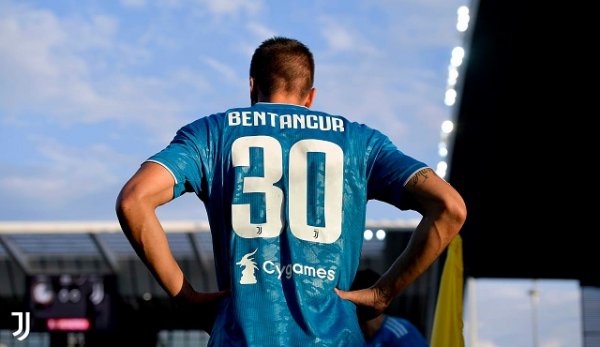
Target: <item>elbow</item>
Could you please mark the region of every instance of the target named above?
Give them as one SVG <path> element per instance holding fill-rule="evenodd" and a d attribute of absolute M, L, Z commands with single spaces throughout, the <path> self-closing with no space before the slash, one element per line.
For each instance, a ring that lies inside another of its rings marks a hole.
<path fill-rule="evenodd" d="M 444 203 L 444 217 L 447 223 L 450 227 L 450 232 L 453 237 L 459 233 L 466 220 L 467 216 L 467 208 L 465 203 L 463 199 L 458 194 L 448 199 Z"/>
<path fill-rule="evenodd" d="M 119 218 L 124 215 L 125 211 L 129 209 L 131 205 L 130 198 L 126 192 L 125 188 L 123 188 L 117 197 L 115 205 L 115 211 L 117 215 Z"/>
<path fill-rule="evenodd" d="M 140 199 L 135 192 L 135 190 L 125 186 L 121 191 L 118 196 L 116 200 L 115 207 L 115 211 L 119 221 L 123 225 L 126 223 L 135 209 L 139 204 Z"/>
<path fill-rule="evenodd" d="M 141 202 L 142 198 L 136 192 L 134 189 L 129 189 L 126 185 L 116 199 L 115 210 L 118 221 L 124 234 L 130 241 L 139 240 L 139 235 L 137 235 L 136 228 L 138 228 L 141 222 L 143 214 L 143 206 Z M 134 243 L 134 248 L 138 248 L 137 247 Z"/>

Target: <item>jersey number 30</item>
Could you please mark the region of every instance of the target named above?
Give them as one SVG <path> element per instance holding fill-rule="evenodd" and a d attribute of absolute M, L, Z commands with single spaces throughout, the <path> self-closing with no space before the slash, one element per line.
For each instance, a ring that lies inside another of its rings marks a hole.
<path fill-rule="evenodd" d="M 251 207 L 249 203 L 232 204 L 232 226 L 237 235 L 246 238 L 266 238 L 279 236 L 283 229 L 283 211 L 286 201 L 289 208 L 289 226 L 293 235 L 302 240 L 327 244 L 335 242 L 341 236 L 344 153 L 337 144 L 328 141 L 313 139 L 301 140 L 291 145 L 287 166 L 283 162 L 281 143 L 271 136 L 249 136 L 236 139 L 232 145 L 232 167 L 250 167 L 250 148 L 262 149 L 263 176 L 258 177 L 248 176 L 243 177 L 243 193 L 264 193 L 265 223 L 251 223 Z M 318 210 L 323 214 L 324 226 L 309 225 L 308 216 L 309 201 L 308 196 L 310 182 L 323 189 L 323 208 Z M 324 175 L 309 171 L 308 156 L 311 152 L 325 154 Z M 283 191 L 275 184 L 281 180 L 286 166 L 288 170 L 288 193 L 285 197 Z"/>

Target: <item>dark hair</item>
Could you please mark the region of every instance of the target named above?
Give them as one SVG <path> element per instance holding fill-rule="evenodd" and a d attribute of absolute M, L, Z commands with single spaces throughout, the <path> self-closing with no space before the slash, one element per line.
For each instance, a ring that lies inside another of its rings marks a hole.
<path fill-rule="evenodd" d="M 283 91 L 287 93 L 295 93 L 303 97 L 309 93 L 313 85 L 314 75 L 314 61 L 312 53 L 304 44 L 297 40 L 284 37 L 276 36 L 262 42 L 262 43 L 255 51 L 252 57 L 250 65 L 250 75 L 254 80 L 255 87 L 264 95 L 268 97 L 279 91 Z"/>
<path fill-rule="evenodd" d="M 354 290 L 365 289 L 371 287 L 380 278 L 380 274 L 369 268 L 368 268 L 357 271 L 353 282 L 349 290 Z"/>

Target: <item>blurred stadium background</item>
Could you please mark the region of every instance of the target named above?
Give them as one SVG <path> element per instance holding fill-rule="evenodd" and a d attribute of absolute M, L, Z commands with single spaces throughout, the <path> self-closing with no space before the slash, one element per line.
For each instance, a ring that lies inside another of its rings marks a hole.
<path fill-rule="evenodd" d="M 597 240 L 589 225 L 578 222 L 581 204 L 566 182 L 568 155 L 576 155 L 581 149 L 573 137 L 580 134 L 572 124 L 583 124 L 582 117 L 594 109 L 593 96 L 588 86 L 593 84 L 585 58 L 591 43 L 592 21 L 582 19 L 581 15 L 590 12 L 581 2 L 566 5 L 553 3 L 479 0 L 472 9 L 472 22 L 468 42 L 468 58 L 462 67 L 457 99 L 455 131 L 452 138 L 447 180 L 463 194 L 469 208 L 469 217 L 463 230 L 465 278 L 545 278 L 578 280 L 582 290 L 583 347 L 600 347 L 600 272 L 597 265 Z M 199 313 L 174 307 L 135 255 L 115 222 L 81 222 L 73 223 L 0 223 L 0 345 L 8 346 L 106 346 L 110 344 L 144 346 L 197 346 L 206 342 L 207 335 L 198 329 L 195 318 Z M 195 222 L 169 222 L 164 225 L 176 255 L 193 283 L 199 290 L 212 290 L 215 286 L 211 244 L 207 225 Z M 408 317 L 430 337 L 443 256 L 389 308 L 391 313 Z M 361 266 L 382 270 L 398 255 L 414 227 L 414 223 L 376 222 L 369 223 Z M 17 320 L 8 312 L 30 311 L 32 315 L 32 333 L 25 341 L 18 341 L 11 335 L 17 328 Z"/>
<path fill-rule="evenodd" d="M 104 346 L 112 344 L 138 346 L 197 346 L 206 344 L 208 335 L 200 329 L 201 312 L 194 312 L 183 307 L 174 306 L 135 253 L 116 222 L 26 222 L 0 223 L 0 305 L 3 313 L 0 317 L 0 341 L 7 346 Z M 164 222 L 164 227 L 175 256 L 195 288 L 204 291 L 216 291 L 211 235 L 207 224 L 195 222 Z M 414 222 L 380 222 L 367 224 L 361 265 L 382 273 L 405 246 L 415 226 Z M 440 267 L 438 262 L 394 303 L 390 310 L 414 321 L 424 332 L 430 330 L 435 306 Z M 18 341 L 11 336 L 18 328 L 18 320 L 5 312 L 31 312 L 31 333 L 24 341 Z"/>

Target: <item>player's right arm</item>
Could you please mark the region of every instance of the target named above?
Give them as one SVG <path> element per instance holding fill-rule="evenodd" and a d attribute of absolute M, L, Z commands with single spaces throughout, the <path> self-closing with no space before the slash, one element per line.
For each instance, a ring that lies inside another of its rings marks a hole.
<path fill-rule="evenodd" d="M 172 297 L 178 294 L 183 284 L 183 273 L 177 264 L 170 250 L 166 236 L 155 212 L 156 208 L 172 200 L 174 180 L 168 171 L 157 163 L 145 162 L 123 187 L 117 199 L 116 212 L 123 231 L 137 254 L 157 279 L 165 291 Z"/>
<path fill-rule="evenodd" d="M 116 204 L 116 213 L 122 229 L 135 251 L 170 297 L 198 303 L 211 302 L 225 295 L 225 292 L 211 293 L 198 293 L 191 287 L 171 252 L 166 235 L 156 214 L 156 208 L 172 200 L 173 196 L 174 178 L 166 168 L 154 162 L 145 162 L 123 187 L 118 196 Z"/>

